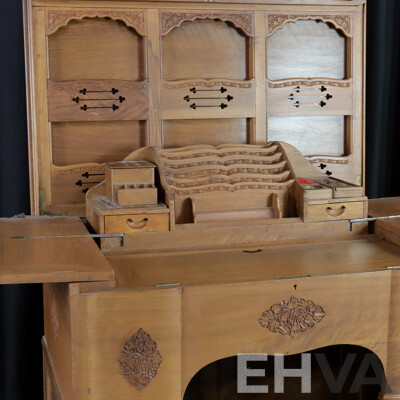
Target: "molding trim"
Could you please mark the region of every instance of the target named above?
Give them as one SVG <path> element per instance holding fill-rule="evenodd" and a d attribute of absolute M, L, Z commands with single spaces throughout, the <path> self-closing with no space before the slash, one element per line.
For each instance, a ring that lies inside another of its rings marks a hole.
<path fill-rule="evenodd" d="M 182 13 L 165 11 L 160 11 L 160 35 L 163 36 L 167 35 L 171 30 L 180 26 L 184 21 L 193 21 L 197 19 L 211 19 L 231 22 L 236 28 L 240 29 L 248 36 L 253 37 L 255 36 L 254 29 L 254 12 L 250 11 L 242 11 L 212 12 L 204 12 L 200 11 L 194 12 L 186 12 Z"/>
<path fill-rule="evenodd" d="M 48 10 L 47 14 L 46 35 L 54 34 L 59 29 L 68 25 L 69 22 L 73 20 L 81 20 L 85 18 L 109 18 L 113 20 L 120 20 L 128 27 L 133 28 L 140 36 L 147 36 L 147 28 L 145 22 L 145 14 L 144 10 L 128 11 L 98 10 Z"/>
<path fill-rule="evenodd" d="M 348 15 L 305 15 L 307 14 L 300 15 L 272 14 L 268 14 L 268 28 L 267 37 L 271 36 L 278 30 L 283 28 L 286 23 L 294 23 L 300 20 L 309 20 L 322 21 L 326 23 L 331 23 L 336 29 L 340 30 L 348 37 L 352 37 L 352 30 L 351 17 Z"/>

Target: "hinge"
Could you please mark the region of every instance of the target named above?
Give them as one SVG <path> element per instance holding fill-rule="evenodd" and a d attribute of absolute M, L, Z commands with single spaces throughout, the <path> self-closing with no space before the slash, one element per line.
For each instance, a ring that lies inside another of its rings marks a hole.
<path fill-rule="evenodd" d="M 45 191 L 44 189 L 40 189 L 39 192 L 39 214 L 42 215 L 46 215 L 45 204 Z"/>
<path fill-rule="evenodd" d="M 44 216 L 66 216 L 69 214 L 66 212 L 54 213 L 50 213 L 46 212 L 45 197 L 45 191 L 44 189 L 40 189 L 39 192 L 39 215 Z"/>

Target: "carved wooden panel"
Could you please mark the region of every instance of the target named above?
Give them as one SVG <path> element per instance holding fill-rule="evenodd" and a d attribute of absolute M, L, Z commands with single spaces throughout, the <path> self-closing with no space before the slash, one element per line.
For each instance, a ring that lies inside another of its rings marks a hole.
<path fill-rule="evenodd" d="M 163 81 L 161 90 L 162 108 L 162 119 L 185 119 L 208 118 L 230 118 L 251 117 L 255 117 L 255 87 L 254 80 L 248 81 L 220 80 L 216 79 L 210 80 L 196 79 L 198 80 L 190 80 L 169 82 Z"/>
<path fill-rule="evenodd" d="M 292 338 L 297 335 L 305 332 L 311 329 L 323 319 L 325 315 L 325 312 L 321 306 L 314 304 L 314 302 L 310 300 L 299 299 L 293 296 L 291 296 L 289 300 L 284 300 L 277 304 L 272 305 L 268 310 L 264 311 L 260 318 L 257 321 L 261 327 L 266 329 L 273 333 L 277 333 L 282 335 L 286 335 Z"/>
<path fill-rule="evenodd" d="M 349 115 L 352 113 L 353 101 L 353 94 L 352 79 L 346 80 L 310 79 L 271 81 L 267 79 L 267 105 L 268 103 L 267 115 L 276 117 L 283 116 L 333 115 Z"/>
<path fill-rule="evenodd" d="M 88 163 L 79 165 L 63 167 L 51 166 L 51 197 L 53 205 L 62 204 L 81 204 L 85 203 L 85 197 L 87 190 L 104 180 L 104 165 L 102 164 Z"/>
<path fill-rule="evenodd" d="M 98 121 L 121 120 L 144 120 L 148 119 L 148 81 L 137 82 L 129 81 L 107 80 L 87 80 L 83 81 L 68 81 L 58 82 L 48 81 L 48 94 L 49 120 L 53 122 L 58 121 Z"/>
<path fill-rule="evenodd" d="M 150 335 L 140 328 L 125 344 L 122 352 L 118 360 L 121 367 L 123 369 L 124 375 L 129 381 L 131 385 L 136 387 L 141 392 L 154 378 L 157 374 L 159 368 L 162 361 L 162 357 L 157 347 L 157 343 L 152 339 Z"/>
<path fill-rule="evenodd" d="M 311 20 L 322 21 L 327 23 L 331 23 L 337 29 L 341 30 L 346 36 L 351 37 L 352 35 L 352 30 L 351 17 L 348 15 L 320 15 L 298 14 L 268 14 L 268 29 L 267 36 L 273 35 L 277 30 L 282 28 L 287 23 L 293 23 L 299 20 Z"/>
<path fill-rule="evenodd" d="M 160 30 L 161 36 L 167 35 L 171 30 L 180 26 L 185 21 L 193 21 L 197 19 L 213 19 L 230 22 L 237 28 L 243 31 L 248 36 L 254 36 L 254 12 L 250 11 L 226 11 L 204 12 L 199 10 L 194 12 L 180 12 L 160 11 Z"/>
<path fill-rule="evenodd" d="M 54 33 L 62 27 L 67 25 L 72 20 L 81 20 L 84 18 L 110 18 L 114 20 L 119 20 L 125 23 L 125 25 L 136 30 L 137 33 L 143 36 L 147 36 L 147 26 L 145 20 L 145 10 L 126 11 L 82 9 L 56 10 L 51 9 L 47 11 L 47 16 L 46 35 L 50 35 Z"/>

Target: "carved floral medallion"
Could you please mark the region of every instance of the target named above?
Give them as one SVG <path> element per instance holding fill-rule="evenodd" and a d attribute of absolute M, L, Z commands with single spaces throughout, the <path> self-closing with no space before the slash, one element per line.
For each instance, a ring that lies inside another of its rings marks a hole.
<path fill-rule="evenodd" d="M 131 385 L 136 387 L 141 392 L 153 379 L 157 374 L 160 365 L 162 361 L 162 357 L 157 348 L 157 343 L 152 339 L 150 335 L 140 328 L 125 344 L 122 352 L 118 360 L 123 370 L 124 375 L 129 381 Z"/>
<path fill-rule="evenodd" d="M 284 300 L 277 304 L 272 305 L 268 310 L 264 311 L 260 318 L 257 321 L 261 327 L 267 329 L 272 333 L 277 333 L 282 335 L 286 335 L 292 338 L 297 335 L 305 332 L 311 329 L 323 319 L 325 315 L 325 312 L 321 306 L 314 304 L 314 302 L 310 300 L 299 299 L 293 296 L 291 296 L 289 300 Z"/>

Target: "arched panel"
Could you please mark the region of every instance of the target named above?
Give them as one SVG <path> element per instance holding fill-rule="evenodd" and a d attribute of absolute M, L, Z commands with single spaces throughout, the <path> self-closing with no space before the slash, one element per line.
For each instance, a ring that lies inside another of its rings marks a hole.
<path fill-rule="evenodd" d="M 98 79 L 141 80 L 145 79 L 145 39 L 133 29 L 127 27 L 122 21 L 115 21 L 108 18 L 85 18 L 81 20 L 73 20 L 48 38 L 49 56 L 49 73 L 51 81 L 63 81 L 85 79 Z"/>
<path fill-rule="evenodd" d="M 245 80 L 249 78 L 249 44 L 250 40 L 242 31 L 234 27 L 232 23 L 208 19 L 185 22 L 162 38 L 162 78 L 169 81 L 181 79 L 208 79 L 219 78 Z"/>
<path fill-rule="evenodd" d="M 230 357 L 210 363 L 195 374 L 186 388 L 183 400 L 232 400 L 262 400 L 266 399 L 277 400 L 292 399 L 307 400 L 322 399 L 329 400 L 333 399 L 350 400 L 376 400 L 380 392 L 385 386 L 384 371 L 380 360 L 374 353 L 362 347 L 349 345 L 339 345 L 321 348 L 310 352 L 311 378 L 311 393 L 302 393 L 301 378 L 284 378 L 284 393 L 276 393 L 274 378 L 277 372 L 276 361 L 274 355 L 268 355 L 267 361 L 253 361 L 247 362 L 247 368 L 259 370 L 264 376 L 247 378 L 246 384 L 258 388 L 258 393 L 238 393 L 238 360 L 237 356 Z M 284 368 L 296 370 L 307 366 L 302 364 L 302 354 L 284 356 Z M 357 375 L 374 379 L 381 384 L 364 384 L 356 379 Z M 343 381 L 339 381 L 339 374 L 342 374 Z M 268 386 L 268 394 L 265 393 L 265 386 Z M 366 373 L 362 372 L 367 368 Z"/>
<path fill-rule="evenodd" d="M 332 24 L 314 20 L 299 20 L 294 23 L 287 23 L 280 29 L 276 30 L 267 42 L 268 51 L 267 64 L 267 77 L 272 80 L 287 79 L 297 77 L 309 78 L 314 77 L 323 77 L 335 79 L 345 79 L 347 74 L 346 67 L 346 53 L 347 41 L 346 37 L 342 31 L 335 28 Z"/>

